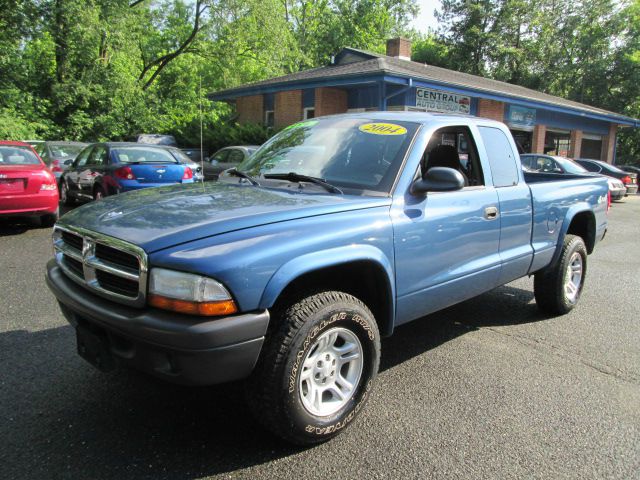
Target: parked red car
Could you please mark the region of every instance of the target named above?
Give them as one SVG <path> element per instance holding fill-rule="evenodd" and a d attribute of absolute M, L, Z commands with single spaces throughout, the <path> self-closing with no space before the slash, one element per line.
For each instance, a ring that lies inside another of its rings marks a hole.
<path fill-rule="evenodd" d="M 23 142 L 5 141 L 0 141 L 0 217 L 17 216 L 39 216 L 43 226 L 52 226 L 58 218 L 58 203 L 59 195 L 55 177 L 35 151 L 29 144 Z"/>

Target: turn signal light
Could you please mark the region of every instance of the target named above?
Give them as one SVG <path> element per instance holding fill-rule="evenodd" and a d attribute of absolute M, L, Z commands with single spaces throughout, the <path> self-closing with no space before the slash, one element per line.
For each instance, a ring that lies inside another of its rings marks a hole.
<path fill-rule="evenodd" d="M 230 300 L 206 302 L 196 302 L 169 298 L 159 295 L 150 295 L 148 302 L 154 307 L 186 314 L 206 316 L 219 316 L 235 314 L 238 311 L 234 301 Z"/>
<path fill-rule="evenodd" d="M 628 176 L 623 177 L 622 180 L 622 181 L 625 185 L 631 183 L 631 177 L 627 175 Z"/>
<path fill-rule="evenodd" d="M 132 180 L 136 178 L 130 166 L 125 166 L 120 168 L 119 168 L 114 171 L 115 176 L 121 179 L 128 180 Z"/>
<path fill-rule="evenodd" d="M 192 179 L 193 177 L 193 173 L 190 167 L 186 166 L 185 165 L 185 170 L 182 179 Z"/>

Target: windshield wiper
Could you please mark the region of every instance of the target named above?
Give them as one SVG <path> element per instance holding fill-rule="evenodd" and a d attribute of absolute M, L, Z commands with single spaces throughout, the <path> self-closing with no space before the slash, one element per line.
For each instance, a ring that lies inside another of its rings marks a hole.
<path fill-rule="evenodd" d="M 225 173 L 248 180 L 252 185 L 256 186 L 260 186 L 259 182 L 258 182 L 252 177 L 246 173 L 236 169 L 237 168 L 232 168 L 227 170 L 226 169 Z"/>
<path fill-rule="evenodd" d="M 294 172 L 290 172 L 288 173 L 284 173 L 264 174 L 264 178 L 277 179 L 282 179 L 287 180 L 293 182 L 307 182 L 315 184 L 325 188 L 328 192 L 343 194 L 343 191 L 339 188 L 319 178 L 314 177 L 296 173 Z"/>

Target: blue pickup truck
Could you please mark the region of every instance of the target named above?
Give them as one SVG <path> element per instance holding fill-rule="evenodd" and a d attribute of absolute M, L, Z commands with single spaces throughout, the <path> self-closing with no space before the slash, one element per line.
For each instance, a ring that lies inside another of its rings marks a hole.
<path fill-rule="evenodd" d="M 55 257 L 47 264 L 47 281 L 66 318 L 76 329 L 78 354 L 103 371 L 126 364 L 173 382 L 202 385 L 245 379 L 247 399 L 257 418 L 276 434 L 298 444 L 313 444 L 332 438 L 352 422 L 370 397 L 379 365 L 381 336 L 392 335 L 394 328 L 527 275 L 534 275 L 535 298 L 540 308 L 549 314 L 565 314 L 577 304 L 584 283 L 588 256 L 607 229 L 608 189 L 606 179 L 588 175 L 523 172 L 513 139 L 503 123 L 466 116 L 411 113 L 371 112 L 324 117 L 301 122 L 283 130 L 237 167 L 223 172 L 218 182 L 157 188 L 111 197 L 71 211 L 57 223 L 53 235 Z"/>

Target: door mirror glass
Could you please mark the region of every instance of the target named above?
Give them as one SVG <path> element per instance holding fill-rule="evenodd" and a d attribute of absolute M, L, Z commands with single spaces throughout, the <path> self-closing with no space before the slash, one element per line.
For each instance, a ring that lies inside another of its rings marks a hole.
<path fill-rule="evenodd" d="M 68 159 L 64 161 L 63 164 L 67 166 L 71 165 L 73 163 L 73 159 Z"/>
<path fill-rule="evenodd" d="M 424 177 L 417 180 L 413 183 L 410 190 L 413 195 L 423 195 L 430 191 L 435 192 L 442 192 L 459 190 L 464 187 L 464 179 L 461 173 L 453 168 L 443 167 L 431 167 L 426 173 Z"/>

